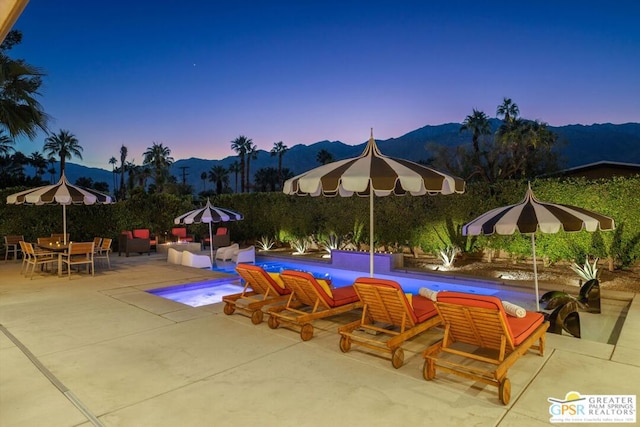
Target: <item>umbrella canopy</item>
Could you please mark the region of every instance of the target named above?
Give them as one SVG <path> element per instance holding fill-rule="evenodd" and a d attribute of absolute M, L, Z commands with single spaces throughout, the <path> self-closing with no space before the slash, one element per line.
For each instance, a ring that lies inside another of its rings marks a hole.
<path fill-rule="evenodd" d="M 418 196 L 429 194 L 443 194 L 464 193 L 465 183 L 462 179 L 407 160 L 384 156 L 377 147 L 372 130 L 370 138 L 362 154 L 358 157 L 334 162 L 316 168 L 285 181 L 283 188 L 284 193 L 290 194 L 332 197 L 336 196 L 349 197 L 355 194 L 359 196 L 370 196 L 370 275 L 373 276 L 374 252 L 374 221 L 373 196 L 403 195 L 407 194 Z"/>
<path fill-rule="evenodd" d="M 212 206 L 208 198 L 206 205 L 202 208 L 196 209 L 179 216 L 174 219 L 174 223 L 178 224 L 182 223 L 186 224 L 201 223 L 208 223 L 209 227 L 211 259 L 213 260 L 213 245 L 212 228 L 211 224 L 214 223 L 234 221 L 238 221 L 244 219 L 242 214 L 229 209 Z"/>
<path fill-rule="evenodd" d="M 59 204 L 63 206 L 63 226 L 64 242 L 66 245 L 66 206 L 73 204 L 79 205 L 107 204 L 115 202 L 114 198 L 99 192 L 95 190 L 70 184 L 63 172 L 59 181 L 55 184 L 35 188 L 12 194 L 7 197 L 7 204 L 31 204 L 35 205 L 54 204 Z"/>
<path fill-rule="evenodd" d="M 535 239 L 535 232 L 539 230 L 544 233 L 556 233 L 561 230 L 569 232 L 575 232 L 583 230 L 591 232 L 598 230 L 613 230 L 615 226 L 614 219 L 582 208 L 564 204 L 555 204 L 538 201 L 534 195 L 529 184 L 524 200 L 520 203 L 491 210 L 463 226 L 462 235 L 490 235 L 494 233 L 502 235 L 510 235 L 517 231 L 531 234 L 536 298 L 536 306 L 539 311 L 538 279 L 537 274 Z"/>

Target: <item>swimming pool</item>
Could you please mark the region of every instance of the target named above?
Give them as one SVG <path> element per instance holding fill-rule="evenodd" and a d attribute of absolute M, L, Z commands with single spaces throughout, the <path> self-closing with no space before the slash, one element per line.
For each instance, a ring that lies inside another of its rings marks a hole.
<path fill-rule="evenodd" d="M 517 304 L 521 304 L 530 309 L 535 309 L 535 300 L 530 293 L 499 289 L 499 283 L 456 277 L 439 276 L 432 274 L 403 270 L 387 274 L 374 274 L 379 278 L 397 281 L 407 293 L 418 293 L 419 288 L 426 287 L 435 291 L 448 290 L 484 295 L 497 295 L 501 298 Z M 241 292 L 243 286 L 235 270 L 235 264 L 231 262 L 219 262 L 213 267 L 214 271 L 230 274 L 234 277 L 180 285 L 146 291 L 155 295 L 195 307 L 221 302 L 223 296 L 235 293 Z M 320 261 L 316 262 L 304 260 L 293 260 L 281 258 L 258 256 L 255 263 L 269 272 L 280 272 L 286 269 L 306 271 L 318 278 L 330 279 L 335 287 L 340 287 L 352 284 L 356 278 L 369 276 L 365 273 L 332 267 L 329 263 Z"/>

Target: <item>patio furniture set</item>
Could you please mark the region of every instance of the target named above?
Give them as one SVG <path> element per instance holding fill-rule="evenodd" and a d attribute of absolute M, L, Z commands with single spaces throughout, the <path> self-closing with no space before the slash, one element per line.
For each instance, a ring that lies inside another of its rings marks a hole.
<path fill-rule="evenodd" d="M 237 264 L 236 270 L 245 283 L 243 292 L 223 297 L 225 315 L 230 315 L 237 311 L 249 317 L 254 325 L 259 325 L 267 314 L 269 327 L 275 329 L 281 325 L 299 331 L 302 341 L 312 340 L 314 332 L 312 322 L 355 310 L 361 319 L 338 327 L 339 345 L 342 352 L 349 352 L 353 344 L 372 350 L 390 355 L 393 367 L 400 368 L 404 363 L 404 352 L 402 346 L 406 341 L 433 328 L 442 333 L 442 338 L 424 350 L 422 355 L 424 359 L 423 376 L 425 380 L 435 380 L 437 370 L 497 387 L 500 401 L 506 405 L 510 402 L 511 385 L 507 375 L 508 371 L 518 359 L 532 348 L 543 356 L 547 329 L 549 324 L 541 313 L 528 311 L 503 302 L 497 297 L 447 291 L 421 293 L 417 295 L 406 294 L 398 282 L 370 277 L 357 278 L 353 285 L 336 288 L 332 287 L 330 281 L 321 280 L 306 272 L 289 270 L 274 274 L 252 264 Z M 514 315 L 512 308 L 518 308 L 518 317 Z"/>
<path fill-rule="evenodd" d="M 27 242 L 23 239 L 18 241 L 19 251 L 22 255 L 21 274 L 33 278 L 37 266 L 43 272 L 50 267 L 57 266 L 57 275 L 61 278 L 65 265 L 69 280 L 74 266 L 85 266 L 87 274 L 95 275 L 95 260 L 105 259 L 109 268 L 111 268 L 109 256 L 111 249 L 112 239 L 97 237 L 91 242 L 71 242 L 68 236 L 52 234 L 51 237 L 39 237 L 36 243 Z"/>

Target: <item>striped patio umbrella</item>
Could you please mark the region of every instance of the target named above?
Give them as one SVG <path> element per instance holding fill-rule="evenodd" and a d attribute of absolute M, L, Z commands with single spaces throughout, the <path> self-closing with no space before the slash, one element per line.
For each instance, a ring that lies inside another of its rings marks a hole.
<path fill-rule="evenodd" d="M 72 204 L 79 205 L 108 204 L 116 202 L 114 198 L 99 192 L 95 190 L 70 184 L 63 172 L 60 180 L 55 184 L 40 187 L 12 194 L 7 197 L 7 204 L 31 204 L 35 205 L 54 204 L 59 204 L 63 206 L 63 227 L 64 243 L 66 244 L 67 229 L 66 218 L 66 206 Z"/>
<path fill-rule="evenodd" d="M 209 223 L 210 247 L 210 254 L 213 262 L 213 250 L 212 223 L 235 221 L 243 220 L 244 218 L 242 214 L 229 209 L 212 206 L 208 198 L 206 205 L 202 208 L 196 209 L 179 216 L 173 220 L 175 224 Z"/>
<path fill-rule="evenodd" d="M 374 196 L 403 195 L 408 194 L 416 196 L 442 194 L 464 193 L 466 183 L 462 179 L 407 160 L 393 158 L 385 156 L 378 149 L 371 129 L 371 136 L 363 153 L 358 157 L 334 162 L 318 167 L 285 181 L 283 188 L 284 193 L 289 194 L 332 197 L 336 196 L 347 197 L 354 195 L 369 197 L 370 235 L 370 275 L 373 276 L 374 253 Z"/>
<path fill-rule="evenodd" d="M 615 226 L 614 219 L 582 208 L 569 205 L 541 202 L 536 199 L 529 184 L 524 200 L 520 203 L 491 210 L 463 226 L 462 235 L 490 235 L 494 233 L 502 235 L 511 235 L 516 231 L 531 235 L 536 303 L 537 310 L 539 311 L 539 302 L 538 281 L 536 259 L 535 234 L 538 230 L 543 233 L 556 233 L 561 230 L 569 232 L 575 232 L 583 230 L 591 232 L 598 230 L 613 230 Z"/>

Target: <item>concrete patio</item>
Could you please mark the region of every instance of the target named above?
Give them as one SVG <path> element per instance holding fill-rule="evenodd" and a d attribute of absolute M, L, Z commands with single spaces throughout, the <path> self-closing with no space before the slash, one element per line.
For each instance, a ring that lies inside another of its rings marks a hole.
<path fill-rule="evenodd" d="M 71 280 L 50 274 L 35 274 L 32 280 L 20 275 L 20 262 L 0 262 L 0 426 L 217 426 L 268 425 L 291 426 L 429 425 L 536 426 L 549 425 L 549 397 L 563 398 L 568 393 L 621 395 L 638 393 L 637 380 L 640 376 L 640 302 L 633 301 L 616 345 L 548 334 L 544 358 L 532 352 L 522 357 L 509 372 L 512 385 L 511 403 L 506 407 L 499 403 L 496 388 L 440 373 L 431 383 L 423 380 L 421 351 L 442 336 L 441 329 L 430 331 L 405 345 L 405 365 L 396 371 L 388 359 L 355 347 L 345 355 L 339 350 L 337 328 L 358 314 L 350 314 L 316 323 L 315 338 L 302 343 L 298 333 L 282 328 L 271 330 L 265 322 L 254 326 L 246 316 L 222 314 L 222 304 L 194 308 L 146 293 L 150 289 L 220 277 L 219 273 L 167 264 L 163 255 L 154 254 L 150 256 L 112 257 L 112 270 L 98 266 L 95 277 L 73 273 Z"/>

